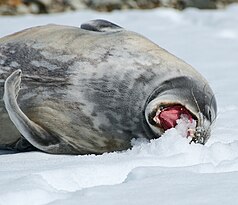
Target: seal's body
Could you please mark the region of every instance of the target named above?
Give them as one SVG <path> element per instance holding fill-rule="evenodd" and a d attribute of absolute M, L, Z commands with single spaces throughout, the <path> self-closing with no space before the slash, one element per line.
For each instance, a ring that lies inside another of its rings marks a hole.
<path fill-rule="evenodd" d="M 102 20 L 96 20 L 82 25 L 81 28 L 55 25 L 50 25 L 32 28 L 23 31 L 0 39 L 0 144 L 2 148 L 8 148 L 23 151 L 36 148 L 49 153 L 64 154 L 84 154 L 93 153 L 98 154 L 112 151 L 128 149 L 132 138 L 143 137 L 149 139 L 159 137 L 166 129 L 155 120 L 156 114 L 161 107 L 182 106 L 188 111 L 199 126 L 204 128 L 206 135 L 204 143 L 208 137 L 209 129 L 216 116 L 216 103 L 212 92 L 206 80 L 190 66 L 142 36 L 133 32 L 127 31 L 116 25 Z"/>

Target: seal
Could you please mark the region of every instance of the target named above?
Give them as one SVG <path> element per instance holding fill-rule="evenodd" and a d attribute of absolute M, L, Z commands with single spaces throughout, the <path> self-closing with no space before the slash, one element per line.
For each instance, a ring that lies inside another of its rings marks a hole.
<path fill-rule="evenodd" d="M 0 145 L 2 149 L 9 149 L 21 151 L 40 150 L 44 152 L 56 154 L 100 154 L 107 152 L 124 150 L 131 147 L 131 139 L 136 138 L 143 138 L 152 139 L 160 137 L 166 130 L 176 126 L 178 120 L 184 117 L 196 125 L 186 131 L 194 142 L 204 144 L 209 139 L 211 127 L 216 117 L 217 109 L 215 97 L 207 81 L 192 67 L 144 37 L 105 20 L 95 20 L 82 24 L 80 28 L 60 25 L 49 25 L 30 28 L 0 39 Z"/>

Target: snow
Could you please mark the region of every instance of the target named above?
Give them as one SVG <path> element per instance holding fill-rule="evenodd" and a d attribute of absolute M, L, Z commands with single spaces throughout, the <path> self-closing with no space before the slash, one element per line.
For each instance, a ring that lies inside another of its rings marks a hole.
<path fill-rule="evenodd" d="M 212 131 L 212 135 L 208 142 L 205 146 L 194 144 L 189 144 L 190 140 L 182 136 L 179 127 L 168 130 L 161 138 L 150 142 L 143 140 L 133 141 L 133 149 L 121 152 L 107 153 L 99 156 L 91 155 L 79 156 L 51 155 L 39 152 L 17 153 L 1 151 L 0 160 L 0 205 L 41 205 L 82 204 L 91 205 L 95 204 L 114 205 L 176 204 L 180 205 L 193 204 L 238 204 L 238 122 L 236 118 L 238 114 L 238 58 L 238 5 L 233 4 L 224 10 L 207 10 L 187 9 L 182 12 L 170 9 L 160 9 L 140 11 L 136 10 L 130 11 L 121 11 L 109 13 L 99 13 L 91 11 L 83 11 L 72 13 L 34 16 L 30 15 L 18 17 L 0 17 L 0 37 L 32 26 L 54 23 L 78 26 L 82 23 L 97 18 L 103 18 L 114 22 L 128 29 L 141 33 L 164 48 L 192 65 L 207 78 L 216 95 L 218 106 L 218 117 Z"/>

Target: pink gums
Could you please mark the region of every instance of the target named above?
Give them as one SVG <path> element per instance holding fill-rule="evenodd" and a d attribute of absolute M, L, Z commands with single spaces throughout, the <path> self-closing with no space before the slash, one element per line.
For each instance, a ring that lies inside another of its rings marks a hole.
<path fill-rule="evenodd" d="M 156 115 L 154 120 L 157 122 L 159 121 L 161 127 L 165 130 L 167 130 L 176 126 L 177 124 L 177 122 L 176 121 L 181 118 L 181 115 L 186 115 L 191 122 L 192 122 L 193 118 L 190 112 L 184 107 L 180 105 L 173 105 L 175 106 L 170 106 L 162 110 Z"/>

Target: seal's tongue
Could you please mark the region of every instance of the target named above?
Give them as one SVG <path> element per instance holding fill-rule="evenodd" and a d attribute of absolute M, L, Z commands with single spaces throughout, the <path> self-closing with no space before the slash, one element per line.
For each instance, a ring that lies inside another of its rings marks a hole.
<path fill-rule="evenodd" d="M 184 107 L 180 105 L 173 105 L 175 106 L 171 106 L 167 107 L 159 112 L 158 115 L 156 115 L 154 120 L 160 123 L 161 127 L 165 130 L 175 127 L 177 124 L 177 122 L 176 121 L 181 118 L 181 115 L 184 115 L 192 122 L 193 119 L 191 113 Z"/>

